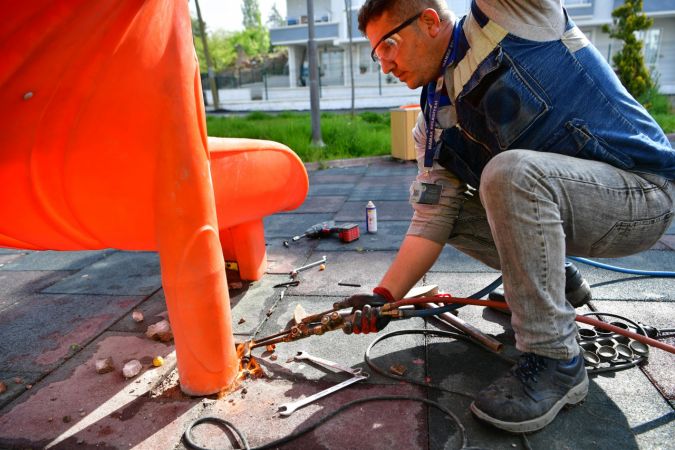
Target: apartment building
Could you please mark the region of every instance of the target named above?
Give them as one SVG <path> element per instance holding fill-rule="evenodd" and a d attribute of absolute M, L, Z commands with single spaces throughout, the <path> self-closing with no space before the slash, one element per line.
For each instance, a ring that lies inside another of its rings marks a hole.
<path fill-rule="evenodd" d="M 406 95 L 412 100 L 417 94 L 410 91 L 393 77 L 381 74 L 378 65 L 370 60 L 370 43 L 358 32 L 357 15 L 364 0 L 314 0 L 314 20 L 322 87 L 329 88 L 349 87 L 351 82 L 349 52 L 351 46 L 354 84 L 364 96 L 377 95 L 381 97 Z M 675 0 L 644 0 L 644 11 L 654 19 L 654 26 L 643 34 L 646 62 L 658 80 L 661 92 L 675 96 Z M 289 51 L 288 88 L 301 90 L 308 82 L 307 45 L 308 33 L 307 0 L 286 0 L 287 19 L 284 25 L 270 29 L 271 43 L 278 46 L 287 46 Z M 601 29 L 603 24 L 610 24 L 612 20 L 611 13 L 624 0 L 564 0 L 565 7 L 572 18 L 608 60 L 620 47 L 620 43 L 611 39 Z M 460 16 L 469 10 L 471 0 L 447 0 L 448 6 Z"/>

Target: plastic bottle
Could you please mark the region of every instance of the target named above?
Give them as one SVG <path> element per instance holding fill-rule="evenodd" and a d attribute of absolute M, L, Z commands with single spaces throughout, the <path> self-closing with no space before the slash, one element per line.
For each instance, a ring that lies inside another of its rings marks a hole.
<path fill-rule="evenodd" d="M 372 201 L 369 201 L 366 206 L 366 223 L 367 227 L 366 228 L 368 233 L 377 233 L 377 212 L 376 207 Z"/>

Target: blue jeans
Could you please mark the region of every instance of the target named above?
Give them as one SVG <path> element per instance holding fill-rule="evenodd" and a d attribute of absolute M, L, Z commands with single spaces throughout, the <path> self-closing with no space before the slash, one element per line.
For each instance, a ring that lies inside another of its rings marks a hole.
<path fill-rule="evenodd" d="M 523 150 L 510 150 L 495 156 L 486 166 L 480 181 L 479 194 L 467 199 L 448 241 L 454 247 L 494 268 L 502 271 L 505 294 L 512 312 L 512 324 L 516 337 L 516 346 L 519 350 L 557 359 L 569 359 L 580 352 L 576 340 L 575 311 L 565 298 L 565 281 L 564 264 L 566 255 L 590 257 L 618 257 L 632 254 L 651 248 L 669 227 L 674 215 L 675 182 L 657 175 L 626 171 L 602 162 L 581 159 L 564 155 Z"/>

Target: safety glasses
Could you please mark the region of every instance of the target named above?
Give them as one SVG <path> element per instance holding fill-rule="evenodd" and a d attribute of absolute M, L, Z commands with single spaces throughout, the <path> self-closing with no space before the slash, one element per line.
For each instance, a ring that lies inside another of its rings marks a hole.
<path fill-rule="evenodd" d="M 383 60 L 391 61 L 395 58 L 399 50 L 400 45 L 396 40 L 391 38 L 395 34 L 399 32 L 411 24 L 421 16 L 422 12 L 421 12 L 407 19 L 398 26 L 387 33 L 381 38 L 373 48 L 371 54 L 371 58 L 374 62 L 379 63 Z"/>

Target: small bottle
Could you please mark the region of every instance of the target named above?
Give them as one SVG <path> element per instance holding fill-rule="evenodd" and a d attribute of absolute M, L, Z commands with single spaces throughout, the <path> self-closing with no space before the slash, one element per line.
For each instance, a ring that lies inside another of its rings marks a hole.
<path fill-rule="evenodd" d="M 367 233 L 377 233 L 377 212 L 376 207 L 372 201 L 369 201 L 366 206 L 366 217 Z"/>

